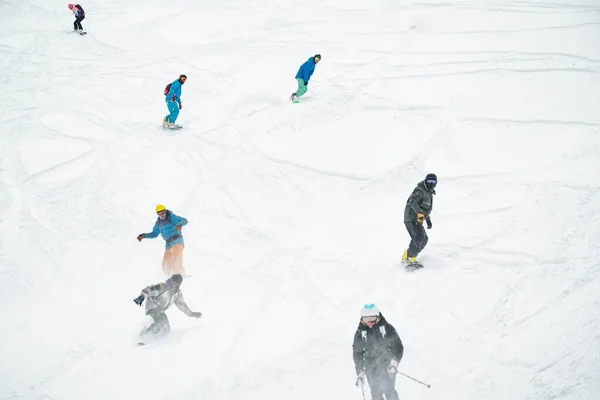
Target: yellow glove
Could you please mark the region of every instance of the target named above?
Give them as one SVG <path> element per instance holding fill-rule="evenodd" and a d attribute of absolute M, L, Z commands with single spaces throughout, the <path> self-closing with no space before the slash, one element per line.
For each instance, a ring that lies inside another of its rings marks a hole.
<path fill-rule="evenodd" d="M 418 223 L 422 224 L 424 221 L 424 214 L 422 213 L 417 213 L 417 217 L 416 219 Z"/>

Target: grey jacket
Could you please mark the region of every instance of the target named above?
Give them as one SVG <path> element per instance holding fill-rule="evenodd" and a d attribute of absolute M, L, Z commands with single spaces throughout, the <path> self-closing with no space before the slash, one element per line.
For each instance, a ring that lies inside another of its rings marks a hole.
<path fill-rule="evenodd" d="M 406 204 L 404 214 L 404 222 L 416 222 L 416 217 L 417 213 L 422 213 L 428 220 L 433 208 L 433 197 L 436 193 L 435 190 L 429 191 L 425 188 L 424 181 L 420 181 L 417 185 L 409 197 Z"/>
<path fill-rule="evenodd" d="M 192 312 L 185 302 L 181 290 L 171 288 L 169 284 L 165 282 L 162 282 L 157 284 L 148 286 L 141 291 L 141 295 L 143 295 L 146 300 L 145 308 L 147 312 L 155 309 L 159 309 L 165 311 L 174 303 L 182 312 L 191 317 L 193 312 Z"/>

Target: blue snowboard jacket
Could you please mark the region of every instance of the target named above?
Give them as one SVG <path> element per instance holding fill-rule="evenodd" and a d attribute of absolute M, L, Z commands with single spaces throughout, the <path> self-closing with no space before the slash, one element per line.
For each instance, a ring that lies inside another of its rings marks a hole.
<path fill-rule="evenodd" d="M 167 103 L 173 101 L 179 103 L 181 103 L 181 87 L 182 87 L 181 83 L 178 79 L 171 83 L 171 84 L 169 93 L 166 95 L 165 100 Z"/>
<path fill-rule="evenodd" d="M 314 72 L 316 65 L 312 56 L 306 62 L 302 64 L 297 73 L 295 78 L 298 79 L 298 78 L 302 78 L 305 83 L 305 84 L 309 82 L 310 78 Z"/>
<path fill-rule="evenodd" d="M 187 219 L 176 215 L 171 211 L 167 209 L 167 214 L 164 220 L 163 220 L 158 217 L 154 225 L 152 232 L 144 233 L 143 236 L 146 239 L 156 238 L 160 234 L 165 241 L 165 248 L 168 249 L 175 244 L 179 244 L 184 245 L 183 234 L 175 229 L 178 226 L 184 226 L 188 223 Z"/>

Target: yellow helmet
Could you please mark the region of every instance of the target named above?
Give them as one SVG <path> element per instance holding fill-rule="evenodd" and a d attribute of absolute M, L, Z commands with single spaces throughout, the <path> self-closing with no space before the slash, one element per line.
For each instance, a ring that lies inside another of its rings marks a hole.
<path fill-rule="evenodd" d="M 163 211 L 167 209 L 166 208 L 164 205 L 160 204 L 158 206 L 157 204 L 155 211 L 158 213 Z"/>

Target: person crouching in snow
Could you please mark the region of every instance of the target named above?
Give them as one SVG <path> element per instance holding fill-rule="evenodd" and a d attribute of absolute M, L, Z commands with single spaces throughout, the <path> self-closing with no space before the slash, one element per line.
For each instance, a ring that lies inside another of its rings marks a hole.
<path fill-rule="evenodd" d="M 295 77 L 297 81 L 298 87 L 297 91 L 290 96 L 290 100 L 297 102 L 299 101 L 299 98 L 307 92 L 307 86 L 309 81 L 311 77 L 314 72 L 316 65 L 320 62 L 321 58 L 321 54 L 316 54 L 315 56 L 311 57 L 305 62 L 301 65 Z"/>
<path fill-rule="evenodd" d="M 77 31 L 83 31 L 83 26 L 82 28 L 81 21 L 86 18 L 85 17 L 85 12 L 81 6 L 82 5 L 69 3 L 68 7 L 73 13 L 76 19 L 75 18 L 74 25 L 74 30 Z"/>
<path fill-rule="evenodd" d="M 187 219 L 176 215 L 171 211 L 166 209 L 164 205 L 156 205 L 156 212 L 158 217 L 154 225 L 152 232 L 139 234 L 136 239 L 140 242 L 144 239 L 156 238 L 160 234 L 165 241 L 165 251 L 162 263 L 163 272 L 167 275 L 174 273 L 185 275 L 183 264 L 183 257 L 184 241 L 182 233 L 182 227 L 188 224 Z"/>
<path fill-rule="evenodd" d="M 368 304 L 362 307 L 360 323 L 354 335 L 353 350 L 353 355 L 357 377 L 356 386 L 364 386 L 365 377 L 371 389 L 371 396 L 373 400 L 388 400 L 399 400 L 398 394 L 395 388 L 395 383 L 398 365 L 403 356 L 404 348 L 396 329 L 385 319 L 375 304 Z"/>
<path fill-rule="evenodd" d="M 173 127 L 181 109 L 182 109 L 181 94 L 182 85 L 186 82 L 187 78 L 186 74 L 181 74 L 178 79 L 172 82 L 169 86 L 169 91 L 164 90 L 166 91 L 165 100 L 170 114 L 164 117 L 163 122 L 163 126 L 168 127 Z"/>
<path fill-rule="evenodd" d="M 156 338 L 166 335 L 170 332 L 170 324 L 167 316 L 165 312 L 173 303 L 184 313 L 189 317 L 200 318 L 203 314 L 199 312 L 193 312 L 187 305 L 184 300 L 183 295 L 180 289 L 183 279 L 182 275 L 178 274 L 174 274 L 164 282 L 148 286 L 141 291 L 140 295 L 133 300 L 140 308 L 146 299 L 147 301 L 145 306 L 146 314 L 152 317 L 154 322 L 149 326 L 141 331 L 139 335 L 142 338 L 150 335 Z"/>

